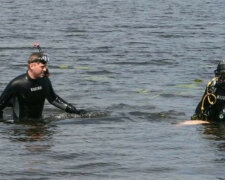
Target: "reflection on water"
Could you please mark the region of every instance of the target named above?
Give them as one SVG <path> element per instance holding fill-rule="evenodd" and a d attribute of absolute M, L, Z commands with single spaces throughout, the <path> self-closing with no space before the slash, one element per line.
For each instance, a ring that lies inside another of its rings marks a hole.
<path fill-rule="evenodd" d="M 19 123 L 21 124 L 16 124 L 12 126 L 11 127 L 8 131 L 8 138 L 13 142 L 18 142 L 24 144 L 25 149 L 29 150 L 31 152 L 40 152 L 49 150 L 51 148 L 52 144 L 51 144 L 54 131 L 50 129 L 50 127 L 46 124 L 42 123 L 34 124 L 36 123 L 31 124 L 25 123 Z"/>
<path fill-rule="evenodd" d="M 208 140 L 209 146 L 211 146 L 214 150 L 214 154 L 216 155 L 214 159 L 215 164 L 219 164 L 222 165 L 222 163 L 225 163 L 225 157 L 224 159 L 225 151 L 225 122 L 215 122 L 213 123 L 212 123 L 205 125 L 203 130 L 203 134 L 207 136 L 203 137 Z M 222 171 L 224 171 L 223 169 Z"/>
<path fill-rule="evenodd" d="M 206 125 L 208 126 L 205 126 L 204 133 L 205 134 L 210 136 L 206 136 L 210 139 L 216 140 L 220 141 L 225 140 L 225 122 L 217 122 L 213 123 L 213 122 L 209 124 Z"/>

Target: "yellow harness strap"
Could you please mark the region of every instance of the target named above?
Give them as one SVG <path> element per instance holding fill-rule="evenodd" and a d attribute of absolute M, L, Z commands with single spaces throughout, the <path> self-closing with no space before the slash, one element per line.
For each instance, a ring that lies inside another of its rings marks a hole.
<path fill-rule="evenodd" d="M 210 93 L 209 91 L 209 87 L 211 86 L 213 82 L 217 81 L 217 79 L 219 78 L 215 77 L 211 80 L 213 81 L 210 81 L 207 85 L 207 89 L 206 87 L 207 91 L 206 94 L 203 98 L 201 105 L 201 111 L 205 110 L 204 109 L 205 100 L 207 99 L 209 103 L 209 104 L 214 105 L 216 103 L 217 99 L 216 95 L 214 93 Z"/>

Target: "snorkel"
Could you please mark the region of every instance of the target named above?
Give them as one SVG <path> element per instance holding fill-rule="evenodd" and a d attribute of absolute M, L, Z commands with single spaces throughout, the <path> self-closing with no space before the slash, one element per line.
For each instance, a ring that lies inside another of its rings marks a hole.
<path fill-rule="evenodd" d="M 40 43 L 35 42 L 33 47 L 34 47 L 38 48 L 39 52 L 43 53 L 43 52 L 39 44 Z"/>

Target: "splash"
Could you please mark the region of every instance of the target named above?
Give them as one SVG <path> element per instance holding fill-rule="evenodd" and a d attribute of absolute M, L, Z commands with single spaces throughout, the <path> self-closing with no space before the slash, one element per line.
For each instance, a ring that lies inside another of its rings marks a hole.
<path fill-rule="evenodd" d="M 74 119 L 74 118 L 76 119 L 85 118 L 83 119 L 93 118 L 97 118 L 106 117 L 108 114 L 105 112 L 89 112 L 81 115 L 75 114 L 63 113 L 61 114 L 48 116 L 44 118 L 44 121 L 50 121 L 59 120 Z"/>

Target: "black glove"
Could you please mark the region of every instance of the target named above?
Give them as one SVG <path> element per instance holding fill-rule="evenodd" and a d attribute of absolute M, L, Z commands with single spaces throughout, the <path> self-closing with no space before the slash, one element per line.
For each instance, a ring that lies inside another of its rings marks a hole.
<path fill-rule="evenodd" d="M 202 113 L 198 113 L 200 114 L 194 114 L 192 117 L 191 115 L 191 120 L 207 120 L 207 116 Z"/>
<path fill-rule="evenodd" d="M 65 110 L 67 113 L 76 113 L 76 115 L 78 111 L 77 110 L 73 105 L 69 104 L 68 104 Z"/>
<path fill-rule="evenodd" d="M 81 109 L 79 110 L 76 109 L 73 105 L 69 104 L 68 104 L 65 111 L 68 113 L 74 113 L 80 115 L 82 115 L 86 113 L 86 111 Z"/>
<path fill-rule="evenodd" d="M 86 114 L 88 112 L 82 109 L 79 110 L 77 110 L 77 114 L 82 115 Z"/>

